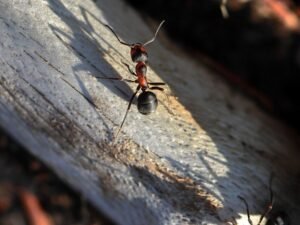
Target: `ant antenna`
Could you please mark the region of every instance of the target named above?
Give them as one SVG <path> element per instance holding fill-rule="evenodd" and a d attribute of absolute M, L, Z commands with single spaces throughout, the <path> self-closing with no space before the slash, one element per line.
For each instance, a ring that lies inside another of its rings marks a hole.
<path fill-rule="evenodd" d="M 274 202 L 273 195 L 272 185 L 273 177 L 273 173 L 271 173 L 269 184 L 270 198 L 270 203 L 263 214 L 261 216 L 257 225 L 260 225 L 264 217 L 265 217 L 269 214 L 273 207 Z M 245 204 L 247 213 L 248 221 L 250 225 L 254 225 L 253 224 L 250 218 L 249 207 L 247 202 L 243 197 L 239 196 L 237 197 L 240 198 L 244 203 Z"/>
<path fill-rule="evenodd" d="M 243 197 L 239 196 L 237 197 L 240 198 L 244 203 L 246 207 L 247 214 L 248 218 L 248 221 L 250 225 L 253 225 L 252 220 L 250 218 L 249 207 L 247 202 Z"/>
<path fill-rule="evenodd" d="M 129 44 L 125 42 L 122 41 L 118 36 L 113 29 L 113 28 L 106 24 L 105 25 L 115 36 L 120 43 L 127 46 L 131 47 L 135 44 Z"/>
<path fill-rule="evenodd" d="M 273 173 L 271 173 L 269 184 L 270 198 L 270 203 L 263 214 L 262 214 L 258 223 L 258 225 L 260 225 L 261 222 L 264 217 L 268 214 L 269 214 L 272 209 L 274 201 L 273 197 L 272 184 L 273 177 Z"/>
<path fill-rule="evenodd" d="M 136 95 L 140 89 L 141 88 L 139 84 L 136 90 L 132 96 L 130 100 L 125 114 L 122 122 L 118 130 L 114 139 L 115 140 L 116 140 L 121 130 L 126 119 L 128 113 L 131 107 L 133 101 Z"/>
<path fill-rule="evenodd" d="M 143 44 L 143 46 L 145 46 L 155 41 L 157 35 L 161 27 L 165 21 L 164 19 L 159 25 L 155 33 L 155 34 L 152 39 L 151 39 Z"/>

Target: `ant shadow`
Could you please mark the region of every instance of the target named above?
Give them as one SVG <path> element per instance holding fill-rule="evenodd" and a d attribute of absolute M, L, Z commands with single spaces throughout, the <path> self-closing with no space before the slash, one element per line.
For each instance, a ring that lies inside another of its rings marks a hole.
<path fill-rule="evenodd" d="M 74 73 L 83 71 L 87 71 L 91 77 L 96 77 L 98 76 L 107 78 L 114 77 L 122 78 L 107 61 L 104 57 L 109 57 L 116 65 L 125 66 L 120 62 L 116 61 L 113 57 L 110 56 L 110 52 L 101 47 L 101 46 L 93 35 L 97 35 L 110 49 L 117 53 L 117 49 L 96 33 L 89 21 L 85 10 L 81 6 L 80 9 L 85 20 L 84 22 L 78 20 L 63 4 L 60 0 L 48 0 L 49 8 L 61 18 L 71 31 L 71 34 L 68 34 L 59 28 L 49 24 L 49 26 L 53 33 L 59 40 L 62 44 L 75 53 L 82 62 L 81 64 L 77 64 L 72 68 Z M 126 100 L 128 100 L 133 93 L 132 89 L 124 82 L 115 82 L 99 79 L 96 79 L 112 91 L 116 95 Z M 92 97 L 81 80 L 78 75 L 74 75 L 85 96 L 89 98 L 92 102 Z M 101 21 L 97 19 L 98 22 L 104 25 Z M 127 61 L 121 54 L 120 57 Z M 64 39 L 68 39 L 67 43 Z"/>
<path fill-rule="evenodd" d="M 167 171 L 160 170 L 159 172 L 169 178 L 167 179 L 163 179 L 157 175 L 151 172 L 147 169 L 143 167 L 134 166 L 130 166 L 130 172 L 136 183 L 142 183 L 145 188 L 153 195 L 160 199 L 165 199 L 165 201 L 163 206 L 159 204 L 155 206 L 154 205 L 156 214 L 158 214 L 164 211 L 164 206 L 165 204 L 170 205 L 172 209 L 170 211 L 174 210 L 174 213 L 180 213 L 181 216 L 177 218 L 179 223 L 184 222 L 190 221 L 194 224 L 200 224 L 202 221 L 196 221 L 196 218 L 200 218 L 199 215 L 204 216 L 208 213 L 217 217 L 218 217 L 215 211 L 215 206 L 209 201 L 207 196 L 199 194 L 199 189 L 195 186 L 188 182 L 180 181 L 180 178 L 175 176 L 170 175 Z M 157 216 L 162 218 L 163 213 L 162 214 Z M 155 224 L 164 224 L 162 220 L 160 223 Z M 166 195 L 168 198 L 166 199 Z"/>
<path fill-rule="evenodd" d="M 239 117 L 243 118 L 245 113 L 255 118 L 251 113 L 251 106 L 249 114 L 246 109 L 235 108 L 229 99 L 225 99 L 217 93 L 215 97 L 211 91 L 203 85 L 203 91 L 201 85 L 197 90 L 193 89 L 188 89 L 188 94 L 183 94 L 183 89 L 178 88 L 171 73 L 164 68 L 166 66 L 161 62 L 154 60 L 164 58 L 159 56 L 160 52 L 156 52 L 149 49 L 151 53 L 150 65 L 152 70 L 155 71 L 170 88 L 179 101 L 186 109 L 211 139 L 220 154 L 224 156 L 224 162 L 209 155 L 204 155 L 200 150 L 197 154 L 197 161 L 208 171 L 212 178 L 217 183 L 213 183 L 201 176 L 200 172 L 192 170 L 189 166 L 177 161 L 170 157 L 166 158 L 171 165 L 184 175 L 188 171 L 189 176 L 196 180 L 197 184 L 223 203 L 223 208 L 221 213 L 225 219 L 238 218 L 239 213 L 246 214 L 246 210 L 243 204 L 238 197 L 240 195 L 246 198 L 250 206 L 251 214 L 261 214 L 270 201 L 268 191 L 269 186 L 268 182 L 271 172 L 274 171 L 276 179 L 281 182 L 275 182 L 277 189 L 281 191 L 273 194 L 280 199 L 280 193 L 284 193 L 288 192 L 288 187 L 285 187 L 281 181 L 282 177 L 279 169 L 280 161 L 272 152 L 272 148 L 267 145 L 261 148 L 251 144 L 251 140 L 247 140 L 247 134 L 241 125 L 236 122 Z M 226 119 L 219 118 L 204 109 L 194 106 L 195 100 L 207 105 L 213 106 L 215 111 L 220 112 L 224 112 Z M 181 74 L 183 82 L 193 82 L 198 74 L 194 73 L 195 77 L 184 77 L 185 74 L 184 69 L 175 68 L 179 65 L 173 65 L 174 72 Z M 224 165 L 228 170 L 226 175 L 219 176 L 213 167 L 212 162 Z M 281 208 L 285 208 L 286 203 L 279 200 L 274 205 L 274 212 Z M 114 21 L 114 16 L 108 13 L 104 17 L 109 21 Z M 213 193 L 209 188 L 209 186 L 217 187 L 217 193 Z M 236 97 L 233 90 L 228 96 Z M 101 10 L 101 5 L 98 1 L 96 4 Z M 167 21 L 175 19 L 173 18 L 163 18 Z M 244 121 L 251 128 L 250 121 Z M 240 129 L 245 135 L 239 135 Z M 209 185 L 202 185 L 203 180 Z M 254 129 L 252 132 L 256 132 L 261 130 Z M 163 26 L 167 29 L 168 23 Z M 216 104 L 208 103 L 212 101 Z M 264 121 L 259 121 L 259 123 L 264 123 Z M 242 149 L 242 153 L 237 151 Z M 200 145 L 198 148 L 203 149 Z M 206 95 L 210 92 L 210 96 Z M 222 126 L 218 125 L 222 122 Z M 230 142 L 234 142 L 233 146 Z M 116 31 L 118 29 L 116 24 Z"/>
<path fill-rule="evenodd" d="M 115 60 L 108 51 L 101 47 L 95 36 L 102 41 L 116 54 L 117 54 L 126 61 L 128 57 L 121 55 L 116 47 L 111 45 L 96 32 L 88 18 L 91 17 L 102 25 L 106 25 L 96 16 L 81 6 L 80 9 L 84 22 L 78 20 L 63 4 L 60 0 L 48 0 L 50 9 L 60 17 L 72 32 L 71 36 L 57 27 L 50 25 L 49 26 L 55 36 L 67 47 L 73 51 L 82 62 L 72 68 L 74 73 L 75 79 L 80 87 L 82 93 L 93 102 L 93 97 L 85 86 L 78 73 L 82 71 L 86 71 L 94 76 L 120 77 L 116 71 L 111 67 L 109 62 L 104 58 L 108 57 L 115 63 L 123 67 L 122 63 Z M 199 172 L 192 171 L 189 167 L 171 158 L 167 158 L 168 162 L 179 171 L 183 173 L 188 170 L 191 171 L 189 175 L 196 179 L 196 183 L 216 198 L 221 201 L 225 209 L 230 207 L 232 202 L 226 199 L 236 197 L 241 193 L 240 189 L 244 189 L 249 179 L 245 179 L 242 174 L 237 175 L 243 166 L 244 162 L 236 163 L 239 157 L 228 154 L 229 147 L 224 145 L 220 138 L 219 134 L 216 134 L 212 125 L 216 123 L 215 119 L 200 113 L 190 104 L 201 95 L 201 92 L 191 92 L 188 98 L 179 98 L 180 103 L 192 114 L 197 123 L 203 127 L 215 144 L 218 150 L 227 160 L 227 162 L 218 162 L 226 165 L 228 169 L 227 177 L 219 177 L 210 166 L 207 158 L 210 156 L 204 156 L 198 152 L 198 159 L 207 169 L 217 183 L 219 194 L 214 193 L 202 184 L 203 181 L 212 185 L 209 180 L 205 179 Z M 161 192 L 169 193 L 170 196 L 179 194 L 179 192 L 169 190 L 178 190 L 183 187 L 177 181 L 171 182 L 165 181 L 142 168 L 131 167 L 131 172 L 134 177 L 142 177 L 138 180 L 143 182 L 144 186 L 154 194 L 159 196 Z M 114 94 L 128 101 L 133 92 L 131 88 L 124 82 L 115 82 L 103 80 L 98 80 Z M 154 63 L 150 66 L 167 83 L 176 96 L 180 97 L 182 93 L 172 83 L 172 77 L 161 71 L 161 65 Z M 199 198 L 195 190 L 191 190 L 186 197 L 196 204 L 208 204 L 207 199 Z M 179 212 L 186 213 L 185 209 L 192 206 L 180 206 L 180 202 L 176 202 L 176 208 Z M 238 213 L 245 212 L 243 207 L 238 211 L 230 211 L 230 217 L 237 217 Z M 268 195 L 259 198 L 258 203 L 267 202 Z M 229 142 L 236 137 L 230 134 L 225 139 Z M 109 21 L 113 19 L 114 15 L 107 14 L 105 18 Z M 234 108 L 231 108 L 231 117 L 228 119 L 234 119 Z M 252 179 L 260 180 L 260 176 L 256 176 L 251 173 Z M 268 174 L 265 181 L 259 181 L 267 187 Z M 260 150 L 252 148 L 254 154 L 259 154 Z M 259 166 L 264 168 L 264 161 L 259 161 Z M 98 0 L 95 5 L 101 9 L 101 4 Z M 195 207 L 194 213 L 199 213 L 199 207 Z M 228 187 L 232 187 L 233 193 L 229 193 Z M 136 204 L 143 199 L 135 199 Z M 239 140 L 242 146 L 245 140 Z M 252 190 L 246 188 L 243 193 Z M 231 124 L 227 123 L 229 131 Z M 261 212 L 255 209 L 256 214 Z M 68 39 L 68 43 L 65 42 L 64 39 Z M 237 181 L 231 184 L 231 180 Z M 242 206 L 242 203 L 235 208 Z M 157 220 L 155 224 L 160 224 Z M 252 192 L 251 196 L 255 195 Z M 208 99 L 203 101 L 210 101 Z M 217 159 L 210 159 L 217 161 Z M 175 202 L 168 202 L 171 204 Z"/>
<path fill-rule="evenodd" d="M 87 15 L 88 11 L 81 7 L 80 8 L 83 17 L 85 21 L 83 22 L 78 20 L 63 4 L 60 0 L 48 0 L 49 8 L 61 18 L 71 31 L 70 35 L 54 25 L 48 24 L 53 33 L 63 45 L 78 56 L 82 63 L 76 65 L 72 67 L 73 75 L 77 83 L 81 90 L 76 90 L 97 109 L 97 104 L 82 80 L 79 74 L 87 74 L 93 77 L 105 77 L 110 78 L 112 77 L 121 78 L 121 77 L 104 57 L 110 57 L 109 59 L 119 66 L 125 66 L 120 62 L 116 61 L 113 57 L 110 56 L 110 51 L 113 51 L 126 61 L 126 58 L 119 54 L 117 49 L 99 35 L 95 31 L 89 20 Z M 114 81 L 102 79 L 97 79 L 97 82 L 101 82 L 106 87 L 114 94 L 128 101 L 133 93 L 132 89 L 124 82 Z M 109 132 L 107 137 L 109 141 L 113 139 L 113 131 L 106 124 L 106 130 Z M 106 50 L 99 44 L 94 35 L 95 35 L 109 47 L 108 51 Z M 105 24 L 96 18 L 93 14 L 89 13 L 91 16 L 104 26 Z M 136 105 L 136 100 L 132 102 Z M 124 105 L 124 111 L 126 109 Z"/>
<path fill-rule="evenodd" d="M 119 54 L 117 49 L 98 35 L 88 18 L 88 15 L 103 25 L 105 25 L 103 22 L 90 12 L 82 7 L 79 7 L 85 22 L 79 21 L 63 4 L 60 0 L 48 0 L 49 8 L 61 18 L 71 31 L 71 34 L 68 34 L 59 28 L 49 24 L 49 26 L 55 36 L 69 49 L 75 53 L 82 62 L 81 64 L 78 64 L 73 67 L 74 76 L 84 96 L 92 102 L 93 102 L 93 98 L 89 91 L 85 86 L 83 81 L 79 77 L 78 72 L 85 71 L 96 76 L 120 77 L 105 59 L 105 57 L 110 56 L 110 52 L 108 52 L 103 48 L 101 46 L 93 35 L 95 35 L 108 46 L 115 53 Z M 191 189 L 185 192 L 183 196 L 190 201 L 180 201 L 180 190 L 186 189 L 185 185 L 175 180 L 172 182 L 165 181 L 145 169 L 136 167 L 131 167 L 130 171 L 134 177 L 140 177 L 139 181 L 143 182 L 145 187 L 154 194 L 159 196 L 162 193 L 167 193 L 174 198 L 170 198 L 169 204 L 175 204 L 175 209 L 179 212 L 185 214 L 187 213 L 186 209 L 190 209 L 192 214 L 199 214 L 204 204 L 209 207 L 210 203 L 206 199 L 198 196 L 195 189 Z M 133 93 L 132 89 L 124 82 L 114 82 L 102 80 L 98 80 L 115 94 L 124 99 L 129 100 L 129 98 Z M 168 160 L 179 170 L 188 170 L 184 166 L 174 160 L 169 158 Z M 198 174 L 193 174 L 202 180 L 205 178 Z M 111 58 L 115 63 L 123 66 L 121 63 Z M 201 188 L 205 189 L 205 187 L 201 185 L 201 181 L 197 183 Z M 142 199 L 135 199 L 135 204 Z M 213 194 L 207 188 L 206 190 L 208 193 Z M 121 55 L 119 56 L 125 60 L 128 60 Z M 153 68 L 154 72 L 160 70 Z M 157 220 L 155 224 L 160 224 Z M 67 43 L 64 39 L 68 39 Z M 163 77 L 163 79 L 168 80 Z"/>

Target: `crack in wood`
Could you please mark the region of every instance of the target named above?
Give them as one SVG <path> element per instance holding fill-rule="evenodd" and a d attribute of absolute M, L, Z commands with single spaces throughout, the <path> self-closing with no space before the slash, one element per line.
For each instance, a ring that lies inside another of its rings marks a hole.
<path fill-rule="evenodd" d="M 69 81 L 64 78 L 60 76 L 58 77 L 81 96 L 93 107 L 98 110 L 101 110 L 101 108 L 96 104 L 88 97 L 85 95 L 80 91 L 73 86 Z M 44 62 L 53 69 L 64 76 L 66 76 L 67 75 L 56 67 L 44 57 L 40 54 L 38 52 L 34 51 L 34 52 L 38 57 L 42 59 L 43 63 Z M 110 119 L 106 114 L 105 116 L 102 112 L 102 116 L 103 116 L 112 123 L 116 123 L 114 121 Z M 29 53 L 25 50 L 23 51 L 28 55 L 33 59 L 35 58 Z M 82 115 L 81 113 L 80 115 Z"/>
<path fill-rule="evenodd" d="M 44 115 L 44 113 L 38 113 L 33 106 L 35 113 L 34 115 L 31 110 L 27 109 L 19 100 L 16 96 L 17 91 L 16 93 L 11 91 L 11 87 L 7 87 L 5 84 L 6 80 L 4 77 L 1 77 L 0 84 L 13 100 L 14 104 L 16 110 L 20 112 L 20 115 L 23 115 L 25 120 L 29 126 L 38 130 L 42 130 L 55 139 L 56 141 L 54 133 L 58 132 L 60 137 L 61 137 L 74 149 L 78 143 L 83 142 L 87 142 L 82 138 L 85 137 L 97 146 L 97 149 L 103 149 L 103 146 L 91 136 L 84 130 L 75 122 L 69 119 L 67 115 L 59 109 L 38 89 L 25 79 L 23 77 L 19 76 L 21 80 L 22 80 L 40 96 L 47 104 L 51 106 L 55 113 L 51 114 L 51 110 L 47 109 L 50 118 L 45 118 L 40 115 Z M 47 124 L 50 126 L 45 126 L 44 128 L 35 126 L 38 117 Z M 31 101 L 36 102 L 29 97 L 26 91 L 18 90 L 23 92 L 22 95 Z M 21 72 L 10 64 L 6 63 L 9 67 L 17 73 Z M 41 105 L 34 104 L 41 110 Z M 64 141 L 62 141 L 61 145 L 66 147 Z M 52 132 L 48 129 L 52 127 L 54 129 Z M 25 112 L 25 114 L 21 111 L 17 109 L 19 108 Z M 80 138 L 82 141 L 77 142 Z M 70 147 L 64 148 L 69 149 Z M 59 116 L 56 115 L 57 112 Z M 71 135 L 66 135 L 69 133 Z M 78 133 L 78 135 L 74 134 Z"/>
<path fill-rule="evenodd" d="M 66 76 L 66 74 L 64 73 L 56 67 L 45 58 L 40 54 L 38 52 L 34 51 L 35 54 L 40 58 L 49 66 L 63 76 Z"/>
<path fill-rule="evenodd" d="M 27 30 L 25 28 L 21 26 L 16 22 L 10 18 L 9 20 L 0 16 L 0 18 L 7 27 L 10 28 L 11 26 L 9 22 L 11 22 L 14 26 L 19 28 L 23 30 L 23 31 Z M 24 34 L 23 32 L 19 31 L 17 32 L 24 38 L 32 40 L 32 41 L 41 47 L 44 48 L 44 45 L 43 45 L 38 41 L 30 35 L 28 34 Z"/>

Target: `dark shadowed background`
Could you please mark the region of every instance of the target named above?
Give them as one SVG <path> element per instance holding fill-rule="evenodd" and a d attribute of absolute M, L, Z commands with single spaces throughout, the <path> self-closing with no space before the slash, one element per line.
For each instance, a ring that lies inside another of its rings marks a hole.
<path fill-rule="evenodd" d="M 221 1 L 217 0 L 212 1 L 180 0 L 169 1 L 165 0 L 126 0 L 133 6 L 146 18 L 151 18 L 159 21 L 166 18 L 164 28 L 167 32 L 168 37 L 177 41 L 178 45 L 182 46 L 192 57 L 198 57 L 200 62 L 205 62 L 233 85 L 247 95 L 251 96 L 260 106 L 299 130 L 300 126 L 299 114 L 300 110 L 299 99 L 297 94 L 300 82 L 299 74 L 300 68 L 299 1 L 293 0 L 242 1 L 238 0 L 229 0 L 226 5 L 229 15 L 227 19 L 223 18 L 220 8 Z"/>

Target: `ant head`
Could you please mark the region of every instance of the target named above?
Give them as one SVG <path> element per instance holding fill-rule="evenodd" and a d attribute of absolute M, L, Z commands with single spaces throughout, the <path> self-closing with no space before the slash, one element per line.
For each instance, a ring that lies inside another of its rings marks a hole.
<path fill-rule="evenodd" d="M 146 50 L 142 44 L 140 43 L 136 43 L 131 46 L 131 53 L 130 51 L 131 57 L 133 62 L 147 62 L 148 58 L 148 55 Z"/>
<path fill-rule="evenodd" d="M 152 92 L 148 91 L 144 91 L 139 95 L 137 100 L 138 102 L 137 106 L 140 113 L 146 115 L 151 113 L 155 111 L 157 107 L 158 103 L 156 95 Z"/>
<path fill-rule="evenodd" d="M 131 44 L 123 41 L 120 39 L 113 29 L 113 28 L 108 25 L 105 25 L 115 36 L 121 44 L 128 46 L 131 48 L 131 57 L 133 62 L 147 62 L 148 58 L 148 55 L 146 51 L 145 46 L 155 41 L 157 35 L 161 27 L 165 21 L 164 19 L 159 25 L 153 37 L 148 41 L 142 44 L 140 43 Z"/>

